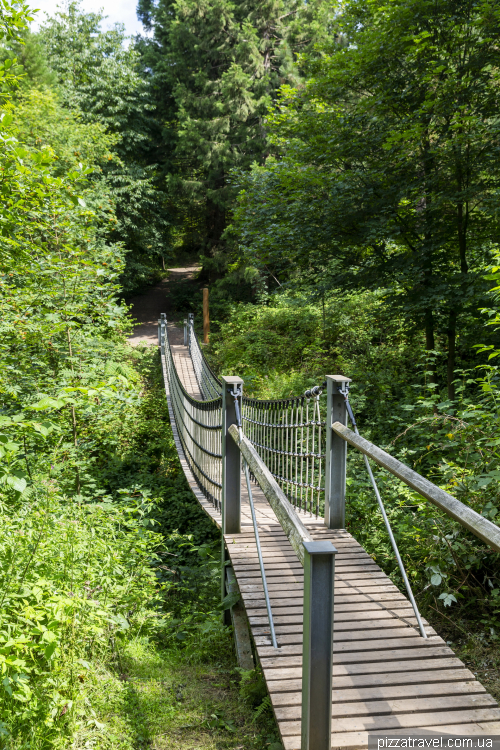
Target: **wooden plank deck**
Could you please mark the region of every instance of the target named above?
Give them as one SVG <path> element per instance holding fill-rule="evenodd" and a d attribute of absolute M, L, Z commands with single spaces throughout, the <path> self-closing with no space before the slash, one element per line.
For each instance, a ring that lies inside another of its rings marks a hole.
<path fill-rule="evenodd" d="M 327 530 L 321 520 L 307 513 L 298 513 L 315 540 L 330 539 L 337 548 L 335 586 L 335 621 L 332 708 L 332 748 L 367 748 L 369 731 L 381 731 L 385 734 L 396 734 L 404 729 L 422 729 L 462 735 L 500 734 L 500 710 L 497 703 L 434 630 L 424 621 L 428 639 L 421 638 L 410 603 L 355 539 L 346 530 Z M 269 626 L 246 488 L 242 482 L 242 533 L 225 535 L 225 540 L 248 619 L 257 655 L 263 670 L 285 750 L 300 750 L 303 580 L 303 569 L 260 488 L 254 486 L 253 492 L 260 537 L 279 650 L 271 646 Z M 190 486 L 201 505 L 217 525 L 221 526 L 221 515 L 202 495 L 183 455 L 175 426 L 172 422 L 177 449 Z M 191 363 L 182 345 L 172 347 L 175 362 L 187 390 L 199 393 Z"/>

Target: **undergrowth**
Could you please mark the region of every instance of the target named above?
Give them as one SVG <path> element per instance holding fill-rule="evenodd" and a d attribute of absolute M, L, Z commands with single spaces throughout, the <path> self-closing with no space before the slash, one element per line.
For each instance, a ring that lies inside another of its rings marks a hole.
<path fill-rule="evenodd" d="M 76 447 L 60 439 L 57 403 L 44 403 L 45 420 L 52 423 L 43 448 L 28 436 L 25 458 L 29 463 L 31 479 L 22 493 L 4 484 L 0 510 L 3 532 L 0 548 L 0 661 L 3 671 L 3 696 L 0 702 L 1 746 L 9 750 L 63 748 L 232 748 L 236 745 L 246 748 L 280 747 L 262 677 L 237 670 L 231 630 L 221 625 L 219 563 L 220 537 L 217 529 L 194 500 L 178 462 L 169 422 L 157 352 L 148 349 L 130 350 L 108 342 L 105 354 L 105 372 L 121 378 L 119 387 L 87 412 L 78 404 L 80 440 Z M 80 381 L 92 386 L 91 373 L 97 370 L 95 350 L 92 367 Z M 257 700 L 247 685 L 258 683 Z M 75 495 L 75 476 L 80 489 Z"/>
<path fill-rule="evenodd" d="M 324 307 L 306 296 L 283 291 L 259 305 L 233 302 L 230 315 L 220 321 L 207 352 L 215 368 L 222 373 L 242 376 L 247 394 L 259 398 L 283 398 L 299 395 L 315 384 L 322 384 L 326 373 L 339 373 L 352 377 L 351 400 L 362 434 L 495 523 L 500 516 L 500 455 L 498 448 L 500 385 L 498 368 L 478 356 L 465 340 L 459 348 L 460 368 L 456 373 L 456 399 L 452 403 L 434 382 L 445 358 L 438 351 L 426 356 L 423 345 L 402 320 L 392 317 L 380 293 L 332 293 Z M 498 670 L 500 663 L 500 556 L 440 510 L 392 476 L 374 466 L 381 494 L 420 609 L 432 624 L 470 664 L 496 697 L 500 697 Z M 347 483 L 346 526 L 403 592 L 404 586 L 382 518 L 360 454 L 349 449 Z M 475 332 L 477 342 L 482 334 L 480 329 Z"/>

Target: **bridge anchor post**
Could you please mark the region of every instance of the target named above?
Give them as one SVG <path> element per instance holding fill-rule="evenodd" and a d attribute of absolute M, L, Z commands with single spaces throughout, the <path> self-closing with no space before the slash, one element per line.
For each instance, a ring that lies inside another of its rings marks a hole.
<path fill-rule="evenodd" d="M 345 528 L 346 461 L 347 457 L 347 443 L 331 429 L 332 423 L 337 421 L 346 426 L 347 422 L 347 410 L 344 396 L 341 393 L 352 380 L 340 375 L 326 375 L 327 389 L 326 440 L 325 469 L 325 524 L 328 528 L 337 529 Z"/>
<path fill-rule="evenodd" d="M 224 539 L 224 534 L 241 533 L 241 455 L 239 447 L 232 438 L 228 431 L 231 425 L 238 425 L 235 403 L 230 391 L 239 390 L 242 395 L 243 381 L 239 376 L 222 376 L 222 515 L 221 583 L 221 600 L 226 597 L 225 572 L 227 557 Z M 224 616 L 225 624 L 231 624 L 230 611 L 226 610 Z M 241 396 L 239 396 L 239 406 L 241 414 Z"/>
<path fill-rule="evenodd" d="M 187 345 L 189 349 L 189 353 L 191 356 L 191 331 L 194 330 L 194 314 L 192 313 L 188 313 L 188 328 L 187 341 Z"/>
<path fill-rule="evenodd" d="M 160 344 L 161 356 L 166 354 L 165 348 L 166 344 L 166 324 L 167 322 L 165 313 L 161 313 L 161 318 L 159 322 Z"/>
<path fill-rule="evenodd" d="M 334 615 L 334 579 L 336 547 L 329 541 L 303 542 L 304 543 L 304 597 L 303 622 L 302 702 L 301 750 L 331 750 L 332 704 L 332 678 Z"/>

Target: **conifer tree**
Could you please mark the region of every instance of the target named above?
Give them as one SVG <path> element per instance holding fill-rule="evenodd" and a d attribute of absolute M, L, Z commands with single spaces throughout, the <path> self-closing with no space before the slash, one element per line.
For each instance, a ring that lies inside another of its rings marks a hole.
<path fill-rule="evenodd" d="M 253 162 L 262 163 L 268 152 L 264 121 L 267 110 L 278 87 L 284 83 L 295 83 L 299 76 L 293 40 L 298 50 L 312 44 L 316 33 L 311 22 L 316 16 L 296 0 L 163 0 L 155 4 L 150 0 L 140 0 L 138 12 L 146 28 L 153 31 L 152 38 L 138 40 L 146 76 L 151 80 L 163 126 L 157 150 L 163 160 L 165 178 L 172 201 L 178 208 L 178 220 L 182 222 L 182 215 L 198 216 L 199 247 L 209 256 L 221 249 L 221 240 L 235 196 L 235 191 L 229 180 L 230 171 L 236 167 L 247 169 Z"/>

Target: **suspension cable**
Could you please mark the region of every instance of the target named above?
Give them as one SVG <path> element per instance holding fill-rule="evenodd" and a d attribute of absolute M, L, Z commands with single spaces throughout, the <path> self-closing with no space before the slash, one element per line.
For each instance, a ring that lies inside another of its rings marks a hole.
<path fill-rule="evenodd" d="M 248 465 L 243 456 L 243 463 L 247 488 L 256 542 L 260 568 L 271 634 L 272 645 L 275 649 L 279 649 L 276 637 L 272 612 L 267 583 L 263 558 L 261 548 L 258 528 L 254 505 Z M 241 417 L 238 398 L 243 395 L 241 386 L 235 386 L 233 391 L 228 391 L 234 400 L 238 428 L 241 439 L 243 434 Z"/>
<path fill-rule="evenodd" d="M 387 516 L 384 505 L 367 456 L 363 454 L 365 465 L 387 530 L 398 564 L 411 603 L 417 620 L 420 632 L 423 638 L 428 638 L 409 582 L 390 523 Z M 349 390 L 348 383 L 345 383 L 345 390 L 339 387 L 338 391 L 344 398 L 347 410 L 356 435 L 360 435 L 349 399 Z"/>

